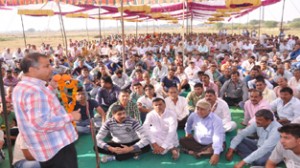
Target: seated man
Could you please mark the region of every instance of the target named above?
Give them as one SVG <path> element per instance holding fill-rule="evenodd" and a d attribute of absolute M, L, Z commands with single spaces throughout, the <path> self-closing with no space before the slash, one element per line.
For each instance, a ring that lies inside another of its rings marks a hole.
<path fill-rule="evenodd" d="M 222 120 L 215 114 L 211 112 L 211 107 L 210 103 L 204 100 L 197 101 L 196 111 L 189 116 L 187 122 L 185 129 L 186 137 L 180 139 L 180 144 L 183 150 L 189 154 L 193 155 L 197 158 L 201 157 L 201 155 L 212 155 L 210 159 L 210 165 L 216 165 L 219 161 L 220 153 L 224 150 L 225 132 L 223 127 Z M 194 135 L 192 135 L 192 131 L 194 131 Z"/>
<path fill-rule="evenodd" d="M 282 124 L 283 125 L 289 123 L 295 119 L 299 116 L 300 116 L 300 110 L 298 109 L 300 106 L 300 101 L 298 98 L 294 97 L 293 96 L 293 90 L 289 87 L 285 87 L 280 90 L 280 98 L 275 99 L 271 104 L 271 108 L 273 112 L 275 112 L 278 122 Z"/>
<path fill-rule="evenodd" d="M 125 108 L 120 105 L 116 105 L 111 109 L 112 113 L 112 118 L 109 118 L 101 127 L 96 137 L 97 141 L 98 150 L 100 153 L 109 154 L 106 156 L 101 158 L 101 161 L 104 162 L 115 160 L 121 161 L 132 158 L 142 153 L 148 152 L 150 149 L 150 147 L 146 130 L 140 125 L 138 121 L 126 115 Z M 111 142 L 105 142 L 104 139 L 109 133 L 112 137 Z"/>
<path fill-rule="evenodd" d="M 76 104 L 74 108 L 76 110 L 80 109 L 81 119 L 80 121 L 76 122 L 76 128 L 79 134 L 80 133 L 89 133 L 91 132 L 90 127 L 90 122 L 89 117 L 94 118 L 94 110 L 96 110 L 98 115 L 101 116 L 102 122 L 103 124 L 106 118 L 105 113 L 101 107 L 101 106 L 98 105 L 97 101 L 96 101 L 92 99 L 88 99 L 87 93 L 84 91 L 82 87 L 79 87 L 77 91 L 76 98 Z M 96 120 L 97 124 L 100 125 L 100 120 Z"/>
<path fill-rule="evenodd" d="M 299 158 L 300 152 L 300 124 L 287 124 L 278 129 L 278 132 L 279 130 L 281 136 L 280 141 L 275 148 L 272 153 L 267 162 L 265 167 L 268 168 L 276 168 L 276 165 L 283 161 L 284 161 L 287 168 L 293 168 L 300 167 L 300 156 Z"/>
<path fill-rule="evenodd" d="M 121 89 L 117 86 L 113 84 L 112 79 L 108 76 L 103 76 L 100 81 L 101 87 L 98 91 L 97 94 L 96 99 L 97 101 L 104 111 L 107 111 L 110 105 L 117 101 L 117 100 L 120 90 Z"/>
<path fill-rule="evenodd" d="M 133 86 L 133 93 L 132 91 L 130 95 L 130 99 L 133 103 L 137 103 L 137 100 L 145 94 L 144 91 L 142 84 L 138 82 L 139 83 L 135 83 Z"/>
<path fill-rule="evenodd" d="M 148 133 L 149 134 L 149 138 L 153 151 L 154 154 L 162 155 L 166 154 L 169 151 L 171 151 L 173 160 L 177 160 L 179 158 L 179 154 L 178 145 L 179 145 L 177 131 L 177 117 L 175 113 L 167 109 L 166 110 L 166 106 L 165 101 L 161 98 L 156 98 L 152 101 L 153 103 L 153 110 L 147 114 L 146 119 L 143 125 L 145 129 Z"/>
<path fill-rule="evenodd" d="M 280 136 L 277 130 L 281 125 L 276 121 L 274 121 L 274 114 L 269 110 L 263 109 L 258 111 L 257 111 L 255 115 L 256 119 L 256 123 L 253 123 L 238 133 L 237 136 L 232 139 L 230 146 L 226 154 L 226 159 L 231 161 L 233 157 L 233 153 L 236 152 L 243 160 L 236 164 L 233 168 L 242 168 L 246 164 L 250 164 L 254 166 L 263 166 L 266 162 L 272 151 L 276 145 L 280 138 Z M 256 132 L 258 136 L 258 140 L 251 139 L 246 137 L 252 135 Z"/>
<path fill-rule="evenodd" d="M 255 113 L 260 110 L 262 109 L 266 109 L 270 110 L 271 108 L 269 103 L 265 100 L 263 98 L 262 92 L 254 89 L 253 89 L 249 91 L 250 95 L 250 99 L 245 102 L 244 109 L 244 119 L 242 123 L 241 124 L 245 126 L 249 125 L 250 124 L 255 122 Z"/>
<path fill-rule="evenodd" d="M 111 76 L 111 78 L 113 82 L 113 84 L 114 84 L 120 88 L 123 89 L 129 89 L 131 85 L 131 83 L 130 79 L 126 73 L 125 72 L 124 74 L 122 69 L 117 69 L 119 70 L 116 70 L 114 75 Z"/>
<path fill-rule="evenodd" d="M 153 110 L 152 101 L 156 98 L 158 97 L 163 98 L 155 92 L 154 86 L 150 84 L 146 84 L 144 87 L 145 93 L 145 95 L 144 95 L 137 100 L 137 105 L 140 112 L 141 120 L 143 123 L 145 120 L 146 116 L 149 112 Z"/>
<path fill-rule="evenodd" d="M 209 89 L 213 89 L 218 96 L 218 91 L 219 91 L 218 87 L 214 82 L 210 81 L 210 79 L 209 75 L 205 73 L 204 75 L 203 73 L 201 80 L 202 78 L 202 82 L 204 91 L 208 90 Z"/>
<path fill-rule="evenodd" d="M 220 97 L 224 99 L 230 107 L 231 106 L 235 106 L 240 105 L 238 106 L 243 106 L 243 104 L 248 98 L 248 92 L 246 84 L 241 80 L 239 78 L 239 73 L 236 71 L 231 74 L 231 79 L 226 81 L 222 87 L 220 91 Z"/>
<path fill-rule="evenodd" d="M 270 103 L 276 99 L 277 98 L 275 92 L 271 89 L 267 88 L 267 86 L 264 80 L 256 80 L 255 85 L 257 90 L 261 92 L 262 92 L 263 98 L 265 100 L 269 103 Z"/>
<path fill-rule="evenodd" d="M 15 168 L 39 168 L 41 167 L 39 162 L 35 160 L 31 154 L 28 149 L 28 147 L 24 141 L 23 137 L 19 134 L 17 137 L 16 142 L 14 147 L 13 158 L 13 163 L 12 163 Z"/>
<path fill-rule="evenodd" d="M 225 101 L 220 98 L 217 97 L 214 90 L 210 89 L 205 91 L 205 100 L 210 103 L 211 107 L 212 105 L 211 111 L 221 118 L 225 131 L 228 132 L 233 131 L 237 126 L 237 124 L 233 121 L 231 119 L 231 115 L 230 110 L 228 105 Z"/>
<path fill-rule="evenodd" d="M 195 107 L 197 103 L 200 99 L 204 98 L 204 94 L 203 87 L 202 83 L 196 83 L 194 86 L 194 90 L 188 93 L 187 97 L 186 97 L 188 104 L 188 108 L 190 112 L 194 112 L 195 111 Z"/>
<path fill-rule="evenodd" d="M 181 91 L 180 81 L 175 75 L 175 71 L 177 70 L 173 67 L 170 67 L 168 70 L 168 75 L 162 78 L 161 83 L 163 96 L 167 96 L 168 94 L 168 89 L 172 86 L 176 86 L 178 89 L 180 93 Z"/>
<path fill-rule="evenodd" d="M 177 115 L 178 127 L 178 129 L 183 129 L 185 126 L 189 113 L 188 107 L 188 103 L 186 99 L 184 97 L 180 96 L 179 95 L 179 91 L 178 93 L 177 87 L 173 86 L 168 89 L 168 97 L 165 98 L 166 106 L 169 109 Z"/>
<path fill-rule="evenodd" d="M 130 100 L 130 93 L 129 89 L 124 89 L 120 91 L 118 98 L 118 100 L 110 106 L 107 112 L 107 114 L 106 118 L 111 118 L 112 116 L 112 110 L 114 106 L 119 105 L 120 105 L 125 108 L 126 115 L 131 117 L 132 118 L 136 119 L 137 121 L 141 121 L 140 116 L 140 114 L 137 105 Z"/>

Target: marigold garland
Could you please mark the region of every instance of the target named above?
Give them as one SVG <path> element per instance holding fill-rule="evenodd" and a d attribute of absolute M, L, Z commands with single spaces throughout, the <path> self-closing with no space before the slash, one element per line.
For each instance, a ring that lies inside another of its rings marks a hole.
<path fill-rule="evenodd" d="M 62 75 L 56 74 L 58 75 L 53 76 L 53 79 L 57 82 L 58 86 L 58 90 L 60 91 L 61 98 L 64 106 L 67 112 L 70 113 L 74 110 L 76 104 L 76 100 L 77 88 L 78 81 L 73 79 L 72 79 L 70 75 L 65 75 L 67 74 Z M 69 104 L 68 102 L 68 98 L 65 92 L 65 88 L 70 89 L 72 89 L 72 103 Z M 73 124 L 74 125 L 75 125 L 74 121 Z"/>

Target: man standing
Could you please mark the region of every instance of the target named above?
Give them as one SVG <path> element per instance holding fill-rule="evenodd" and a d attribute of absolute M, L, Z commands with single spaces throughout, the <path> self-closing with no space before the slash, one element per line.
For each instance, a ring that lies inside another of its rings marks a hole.
<path fill-rule="evenodd" d="M 277 121 L 273 121 L 274 117 L 272 112 L 269 110 L 263 109 L 258 111 L 255 115 L 256 119 L 256 123 L 254 123 L 242 130 L 237 136 L 232 139 L 230 146 L 226 154 L 226 160 L 232 160 L 234 151 L 238 152 L 237 153 L 243 160 L 236 164 L 233 168 L 242 168 L 246 164 L 250 164 L 254 166 L 263 166 L 266 162 L 272 151 L 276 145 L 280 138 L 280 136 L 277 130 L 281 125 Z M 255 134 L 253 133 L 257 133 L 258 137 L 258 141 L 246 137 Z"/>
<path fill-rule="evenodd" d="M 163 155 L 165 154 L 169 151 L 171 151 L 173 160 L 177 160 L 179 157 L 179 151 L 177 147 L 179 145 L 177 131 L 177 117 L 175 113 L 167 109 L 166 110 L 166 105 L 164 100 L 161 98 L 156 98 L 152 101 L 153 106 L 153 110 L 147 114 L 146 119 L 143 125 L 146 131 L 148 132 L 149 136 L 150 143 L 152 147 L 154 155 L 155 154 Z"/>
<path fill-rule="evenodd" d="M 268 168 L 276 168 L 276 165 L 281 162 L 284 161 L 287 168 L 295 168 L 300 167 L 300 156 L 299 158 L 300 152 L 300 124 L 287 124 L 278 129 L 278 132 L 279 130 L 281 136 L 280 141 L 277 145 L 275 149 L 273 151 L 267 162 L 265 167 Z"/>
<path fill-rule="evenodd" d="M 80 120 L 81 116 L 78 110 L 67 114 L 65 110 L 61 104 L 53 91 L 54 81 L 50 81 L 48 88 L 44 86 L 48 80 L 51 78 L 52 70 L 48 57 L 39 53 L 30 53 L 22 60 L 21 65 L 24 75 L 22 79 L 15 88 L 13 92 L 13 103 L 20 132 L 30 152 L 36 160 L 40 162 L 42 168 L 78 168 L 77 162 L 76 151 L 74 141 L 77 140 L 78 136 L 71 122 Z"/>

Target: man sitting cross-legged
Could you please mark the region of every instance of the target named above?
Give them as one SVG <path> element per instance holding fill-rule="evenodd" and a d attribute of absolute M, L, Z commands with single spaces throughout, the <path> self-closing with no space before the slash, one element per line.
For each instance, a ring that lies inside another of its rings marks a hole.
<path fill-rule="evenodd" d="M 108 154 L 108 156 L 102 157 L 101 162 L 105 162 L 113 160 L 117 160 L 119 161 L 128 159 L 133 157 L 141 153 L 148 152 L 150 149 L 147 133 L 139 123 L 138 121 L 126 115 L 125 108 L 120 105 L 116 105 L 111 109 L 112 113 L 112 118 L 109 118 L 101 127 L 96 137 L 98 149 L 100 153 Z M 112 140 L 109 142 L 104 142 L 104 138 L 109 134 L 112 136 Z"/>
<path fill-rule="evenodd" d="M 216 165 L 219 161 L 220 154 L 223 150 L 223 146 L 225 139 L 225 132 L 223 126 L 222 121 L 216 114 L 211 112 L 211 107 L 210 103 L 204 100 L 197 101 L 195 112 L 191 114 L 188 118 L 185 129 L 186 137 L 180 139 L 180 144 L 183 151 L 189 154 L 194 155 L 197 159 L 202 155 L 212 155 L 210 159 L 210 165 Z M 192 130 L 194 131 L 194 135 L 192 135 Z"/>
<path fill-rule="evenodd" d="M 179 151 L 177 147 L 179 145 L 177 131 L 177 117 L 175 112 L 171 111 L 168 109 L 166 109 L 166 105 L 164 99 L 160 98 L 156 98 L 152 101 L 153 109 L 153 110 L 147 114 L 146 119 L 143 125 L 145 129 L 149 134 L 149 137 L 150 141 L 153 151 L 154 154 L 163 155 L 167 153 L 169 151 L 171 151 L 173 160 L 177 160 L 179 157 Z"/>
<path fill-rule="evenodd" d="M 263 166 L 266 162 L 272 151 L 276 145 L 280 138 L 280 136 L 277 130 L 281 125 L 276 121 L 274 121 L 274 115 L 270 110 L 262 109 L 255 113 L 256 121 L 238 133 L 237 136 L 232 139 L 230 146 L 226 155 L 226 160 L 232 160 L 233 154 L 235 150 L 237 153 L 243 160 L 234 166 L 234 168 L 242 168 L 246 164 L 250 164 L 254 166 Z M 246 138 L 252 135 L 257 132 L 258 137 L 257 141 L 252 139 Z"/>

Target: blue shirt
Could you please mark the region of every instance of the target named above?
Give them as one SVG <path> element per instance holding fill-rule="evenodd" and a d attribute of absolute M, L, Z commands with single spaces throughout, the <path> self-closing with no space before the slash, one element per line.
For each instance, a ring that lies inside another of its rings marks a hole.
<path fill-rule="evenodd" d="M 180 82 L 180 81 L 175 75 L 171 80 L 167 77 L 169 76 L 166 76 L 162 78 L 161 81 L 164 85 L 164 87 L 166 90 L 171 87 L 173 86 L 177 87 L 177 86 Z"/>
<path fill-rule="evenodd" d="M 251 163 L 261 158 L 266 154 L 274 149 L 280 138 L 280 135 L 277 128 L 281 127 L 281 124 L 276 121 L 272 121 L 265 130 L 263 127 L 258 127 L 256 123 L 253 123 L 247 127 L 237 134 L 237 135 L 231 142 L 230 148 L 234 149 L 240 144 L 242 140 L 248 136 L 252 135 L 253 133 L 257 133 L 257 134 L 259 138 L 257 144 L 258 149 L 253 152 L 245 158 L 243 160 L 247 163 Z"/>
<path fill-rule="evenodd" d="M 223 150 L 223 143 L 225 140 L 225 131 L 223 127 L 222 121 L 216 114 L 212 113 L 210 113 L 207 117 L 203 118 L 202 118 L 195 112 L 188 117 L 188 118 L 185 129 L 186 134 L 191 134 L 193 129 L 194 131 L 194 139 L 199 143 L 203 145 L 213 144 L 212 145 L 214 152 L 214 154 L 220 154 Z"/>

